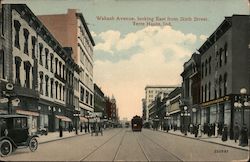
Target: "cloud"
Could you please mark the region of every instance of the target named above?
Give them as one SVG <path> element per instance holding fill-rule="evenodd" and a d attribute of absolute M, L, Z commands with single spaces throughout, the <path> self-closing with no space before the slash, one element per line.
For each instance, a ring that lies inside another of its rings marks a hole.
<path fill-rule="evenodd" d="M 209 36 L 204 35 L 200 35 L 200 37 L 199 37 L 201 41 L 206 41 L 208 37 Z"/>
<path fill-rule="evenodd" d="M 107 60 L 101 60 L 96 58 L 94 69 L 94 79 L 97 84 L 103 88 L 105 94 L 106 93 L 111 96 L 113 93 L 117 101 L 119 109 L 119 113 L 121 117 L 131 117 L 137 114 L 141 116 L 142 108 L 141 99 L 145 97 L 144 89 L 146 85 L 176 85 L 181 83 L 180 73 L 182 72 L 183 68 L 184 58 L 191 57 L 197 39 L 196 35 L 191 33 L 185 34 L 180 31 L 177 31 L 168 26 L 164 27 L 147 27 L 143 29 L 123 35 L 118 31 L 111 30 L 97 34 L 101 41 L 96 45 L 95 52 L 101 53 L 103 51 L 113 56 L 129 53 L 133 47 L 137 49 L 132 55 L 131 54 L 129 59 L 124 59 L 114 62 Z"/>

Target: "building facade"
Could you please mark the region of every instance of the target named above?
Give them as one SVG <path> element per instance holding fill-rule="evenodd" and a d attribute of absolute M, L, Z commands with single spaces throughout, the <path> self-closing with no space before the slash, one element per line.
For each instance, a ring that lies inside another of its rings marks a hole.
<path fill-rule="evenodd" d="M 155 98 L 157 94 L 161 92 L 166 94 L 169 93 L 177 87 L 175 86 L 146 86 L 145 89 L 145 94 L 146 110 L 146 121 L 148 121 L 150 115 L 149 111 L 150 113 L 150 108 L 149 106 Z M 152 110 L 151 112 L 153 112 Z"/>
<path fill-rule="evenodd" d="M 174 127 L 178 129 L 180 128 L 182 123 L 181 114 L 180 100 L 182 96 L 182 87 L 178 87 L 170 93 L 166 99 L 166 115 L 168 122 L 168 123 L 170 126 L 170 128 L 172 128 Z"/>
<path fill-rule="evenodd" d="M 250 16 L 242 15 L 234 15 L 231 17 L 226 17 L 224 20 L 214 32 L 199 49 L 201 56 L 201 90 L 200 94 L 201 106 L 201 123 L 217 123 L 223 125 L 227 125 L 230 129 L 230 136 L 232 139 L 233 131 L 233 126 L 235 122 L 241 123 L 241 126 L 244 122 L 249 129 L 249 120 L 250 112 L 249 106 L 244 106 L 246 111 L 242 113 L 242 107 L 240 110 L 234 106 L 234 103 L 240 101 L 238 100 L 242 97 L 239 90 L 244 87 L 247 91 L 248 100 L 249 100 L 250 88 L 250 47 L 249 49 L 250 35 L 249 31 L 250 25 Z"/>
<path fill-rule="evenodd" d="M 94 85 L 94 112 L 98 112 L 102 113 L 102 117 L 107 116 L 105 109 L 106 109 L 105 98 L 103 91 L 95 84 Z"/>
<path fill-rule="evenodd" d="M 36 132 L 38 128 L 47 127 L 49 131 L 56 131 L 59 127 L 59 120 L 61 120 L 64 128 L 67 128 L 69 123 L 73 121 L 75 108 L 73 103 L 74 93 L 73 89 L 74 85 L 73 79 L 74 77 L 74 71 L 79 71 L 80 68 L 74 62 L 71 56 L 72 50 L 62 47 L 49 31 L 26 5 L 16 4 L 5 4 L 3 7 L 4 14 L 1 26 L 5 25 L 2 29 L 7 39 L 5 38 L 3 50 L 5 50 L 2 62 L 4 62 L 5 66 L 3 70 L 7 73 L 2 74 L 4 82 L 1 81 L 1 98 L 8 97 L 9 102 L 5 103 L 1 103 L 1 108 L 3 112 L 7 110 L 11 113 L 23 114 L 29 116 L 29 125 L 32 132 Z M 7 83 L 10 89 L 12 84 L 13 86 L 10 91 L 6 86 Z M 8 50 L 6 50 L 7 44 L 8 46 Z"/>
<path fill-rule="evenodd" d="M 180 100 L 180 104 L 181 110 L 183 110 L 185 105 L 187 107 L 187 111 L 191 114 L 190 119 L 190 123 L 200 123 L 200 113 L 201 115 L 200 108 L 200 75 L 201 67 L 200 54 L 194 53 L 193 53 L 191 57 L 188 61 L 184 63 L 184 70 L 181 74 L 183 80 L 182 85 L 182 94 Z"/>
<path fill-rule="evenodd" d="M 66 14 L 50 15 L 42 15 L 38 16 L 39 18 L 52 33 L 55 37 L 63 46 L 68 47 L 72 47 L 72 56 L 75 62 L 80 66 L 79 81 L 79 105 L 80 111 L 82 116 L 87 116 L 89 112 L 94 112 L 94 95 L 93 72 L 93 48 L 95 45 L 94 41 L 91 35 L 82 13 L 78 13 L 75 9 L 69 9 Z"/>

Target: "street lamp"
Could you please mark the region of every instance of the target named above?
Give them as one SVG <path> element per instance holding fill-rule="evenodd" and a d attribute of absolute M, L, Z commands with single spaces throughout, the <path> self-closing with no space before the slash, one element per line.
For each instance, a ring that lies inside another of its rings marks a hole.
<path fill-rule="evenodd" d="M 240 109 L 241 109 L 242 117 L 242 125 L 240 133 L 241 133 L 240 141 L 240 145 L 243 146 L 247 146 L 248 144 L 248 131 L 245 124 L 244 115 L 245 115 L 244 112 L 245 107 L 246 107 L 250 106 L 250 101 L 248 101 L 249 98 L 247 94 L 247 89 L 245 88 L 241 88 L 240 91 L 240 95 L 238 99 L 237 100 L 237 96 L 235 96 L 235 100 L 234 107 Z"/>
<path fill-rule="evenodd" d="M 247 91 L 246 88 L 241 88 L 240 92 L 241 96 L 239 98 L 237 102 L 237 98 L 236 96 L 235 99 L 236 102 L 234 103 L 234 107 L 241 109 L 242 115 L 242 125 L 246 124 L 245 123 L 244 116 L 244 111 L 245 107 L 250 106 L 250 102 L 248 100 L 248 96 L 246 96 Z"/>
<path fill-rule="evenodd" d="M 192 112 L 195 113 L 195 124 L 197 124 L 197 114 L 196 113 L 197 109 L 196 108 L 192 108 Z"/>
<path fill-rule="evenodd" d="M 186 106 L 184 106 L 184 110 L 181 114 L 181 115 L 183 118 L 183 124 L 182 128 L 183 126 L 182 130 L 183 130 L 185 135 L 187 135 L 187 125 L 185 121 L 185 118 L 190 116 L 190 113 L 187 111 L 188 107 Z"/>

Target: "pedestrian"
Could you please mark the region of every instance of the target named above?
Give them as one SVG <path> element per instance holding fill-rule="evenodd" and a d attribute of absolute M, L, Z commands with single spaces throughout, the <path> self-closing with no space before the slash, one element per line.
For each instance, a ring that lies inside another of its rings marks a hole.
<path fill-rule="evenodd" d="M 239 125 L 237 121 L 234 126 L 233 133 L 234 131 L 234 136 L 235 144 L 239 138 L 239 136 L 240 130 Z"/>
<path fill-rule="evenodd" d="M 240 142 L 240 146 L 244 147 L 247 146 L 248 146 L 248 130 L 245 124 L 243 124 L 241 131 L 241 135 L 240 139 L 241 137 Z"/>
<path fill-rule="evenodd" d="M 226 124 L 225 123 L 222 133 L 222 141 L 227 141 L 228 137 L 228 128 Z"/>
<path fill-rule="evenodd" d="M 61 119 L 59 119 L 59 137 L 63 137 L 63 130 L 62 123 Z"/>

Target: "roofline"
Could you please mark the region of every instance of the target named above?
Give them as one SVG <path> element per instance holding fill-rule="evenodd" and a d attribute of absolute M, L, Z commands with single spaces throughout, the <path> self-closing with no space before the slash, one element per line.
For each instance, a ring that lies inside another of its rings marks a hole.
<path fill-rule="evenodd" d="M 173 88 L 180 87 L 180 85 L 148 85 L 145 87 L 145 91 L 147 88 Z"/>
<path fill-rule="evenodd" d="M 76 15 L 80 17 L 80 19 L 83 24 L 88 35 L 93 46 L 95 46 L 95 43 L 90 32 L 86 22 L 84 18 L 82 13 L 76 13 Z"/>

